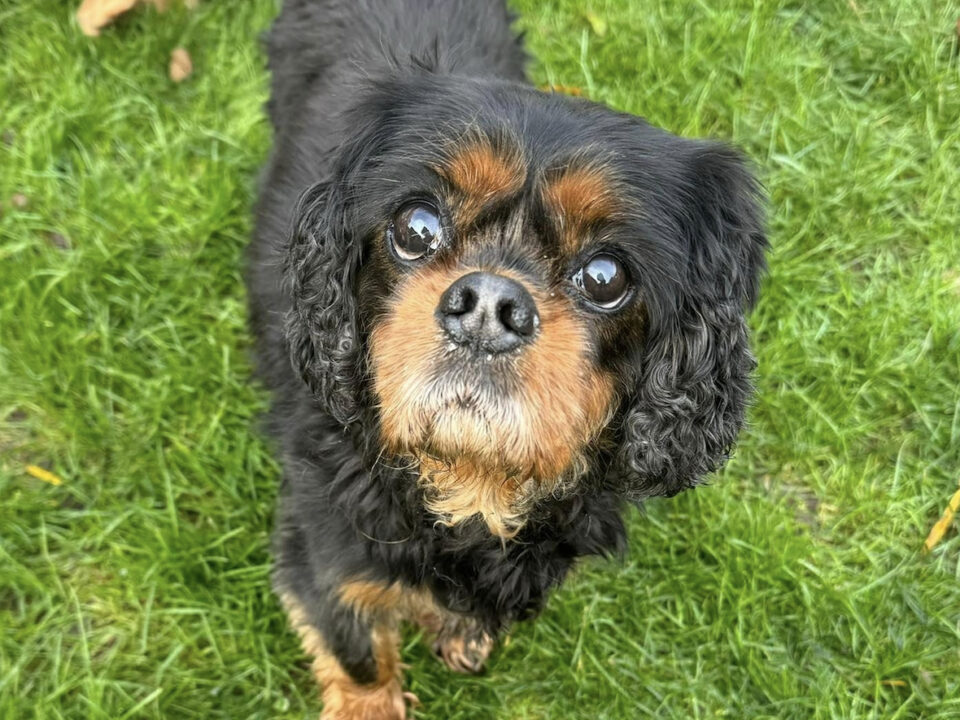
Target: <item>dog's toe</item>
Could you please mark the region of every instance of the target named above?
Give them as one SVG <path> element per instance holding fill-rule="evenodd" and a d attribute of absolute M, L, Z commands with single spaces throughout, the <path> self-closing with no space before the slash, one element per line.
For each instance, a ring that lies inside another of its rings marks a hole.
<path fill-rule="evenodd" d="M 483 633 L 473 638 L 466 638 L 462 636 L 444 637 L 438 639 L 433 646 L 434 653 L 453 671 L 466 674 L 475 674 L 482 671 L 494 645 L 494 640 L 490 635 Z"/>

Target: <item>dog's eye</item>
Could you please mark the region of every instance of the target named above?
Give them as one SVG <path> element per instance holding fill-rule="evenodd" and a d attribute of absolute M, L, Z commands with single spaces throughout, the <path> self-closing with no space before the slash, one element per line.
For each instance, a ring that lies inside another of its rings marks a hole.
<path fill-rule="evenodd" d="M 406 261 L 417 260 L 434 251 L 440 246 L 442 238 L 442 222 L 435 208 L 425 202 L 411 202 L 401 207 L 396 214 L 388 230 L 389 239 L 397 256 Z"/>
<path fill-rule="evenodd" d="M 612 309 L 619 305 L 627 296 L 629 289 L 629 279 L 627 270 L 617 258 L 608 254 L 597 254 L 573 274 L 573 281 L 583 295 L 592 303 L 604 309 Z"/>

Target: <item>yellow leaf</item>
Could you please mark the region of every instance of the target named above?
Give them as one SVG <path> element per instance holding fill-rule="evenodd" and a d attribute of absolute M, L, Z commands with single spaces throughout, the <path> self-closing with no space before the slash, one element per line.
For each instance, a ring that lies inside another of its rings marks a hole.
<path fill-rule="evenodd" d="M 591 28 L 596 35 L 601 37 L 605 35 L 607 31 L 607 23 L 604 18 L 592 12 L 586 12 L 585 16 Z"/>
<path fill-rule="evenodd" d="M 34 465 L 27 465 L 25 469 L 28 474 L 35 478 L 55 486 L 63 485 L 60 477 L 53 473 L 41 467 Z"/>
<path fill-rule="evenodd" d="M 887 680 L 882 680 L 881 683 L 882 685 L 890 687 L 907 687 L 908 684 L 905 681 L 896 679 L 889 679 Z"/>
<path fill-rule="evenodd" d="M 191 57 L 185 48 L 179 47 L 172 50 L 169 68 L 170 79 L 177 83 L 181 82 L 191 75 L 193 68 Z"/>
<path fill-rule="evenodd" d="M 928 536 L 924 544 L 925 549 L 928 551 L 932 550 L 942 539 L 953 520 L 955 515 L 960 508 L 960 489 L 952 497 L 942 515 L 940 519 L 935 523 Z"/>
<path fill-rule="evenodd" d="M 568 85 L 551 85 L 548 84 L 539 86 L 539 89 L 548 92 L 559 93 L 579 97 L 583 95 L 583 90 L 579 87 Z"/>

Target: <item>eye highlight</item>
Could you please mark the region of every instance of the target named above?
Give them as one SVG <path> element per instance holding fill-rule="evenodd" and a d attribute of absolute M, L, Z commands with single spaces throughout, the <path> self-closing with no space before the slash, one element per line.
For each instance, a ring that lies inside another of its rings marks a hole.
<path fill-rule="evenodd" d="M 630 280 L 628 272 L 619 259 L 610 254 L 602 253 L 592 257 L 574 273 L 571 279 L 581 293 L 589 302 L 603 309 L 613 309 L 620 305 L 626 298 L 630 289 Z"/>
<path fill-rule="evenodd" d="M 435 251 L 440 247 L 443 239 L 442 221 L 436 208 L 424 201 L 414 201 L 403 205 L 396 213 L 387 231 L 388 240 L 395 254 L 401 259 L 407 261 L 418 260 Z"/>

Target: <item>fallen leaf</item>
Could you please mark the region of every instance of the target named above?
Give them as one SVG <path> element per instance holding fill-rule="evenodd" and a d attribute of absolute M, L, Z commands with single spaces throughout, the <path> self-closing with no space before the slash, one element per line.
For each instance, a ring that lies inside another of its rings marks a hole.
<path fill-rule="evenodd" d="M 85 35 L 92 36 L 98 36 L 102 28 L 108 25 L 118 17 L 131 9 L 136 5 L 144 3 L 152 5 L 160 12 L 164 12 L 169 4 L 169 0 L 83 0 L 76 16 L 78 24 Z M 184 0 L 184 5 L 192 10 L 197 6 L 199 0 Z"/>
<path fill-rule="evenodd" d="M 27 208 L 29 204 L 29 200 L 24 194 L 20 193 L 16 193 L 11 196 L 10 203 L 12 206 L 18 209 L 23 209 Z"/>
<path fill-rule="evenodd" d="M 601 37 L 605 35 L 607 31 L 607 23 L 604 18 L 592 12 L 587 12 L 584 14 L 591 28 L 596 35 Z"/>
<path fill-rule="evenodd" d="M 63 485 L 60 477 L 53 473 L 41 467 L 34 465 L 27 465 L 25 469 L 28 474 L 37 479 L 55 486 Z"/>
<path fill-rule="evenodd" d="M 956 295 L 960 296 L 960 270 L 949 270 L 943 273 L 943 279 Z"/>
<path fill-rule="evenodd" d="M 949 502 L 940 519 L 934 525 L 925 541 L 924 546 L 927 552 L 932 550 L 942 539 L 953 520 L 955 515 L 960 508 L 960 490 L 954 493 Z"/>
<path fill-rule="evenodd" d="M 881 683 L 882 685 L 890 687 L 906 687 L 909 685 L 905 681 L 897 679 L 889 679 L 887 680 L 882 680 Z"/>
<path fill-rule="evenodd" d="M 550 85 L 549 84 L 540 86 L 540 89 L 549 92 L 559 93 L 579 97 L 583 95 L 583 90 L 579 87 L 567 85 Z"/>
<path fill-rule="evenodd" d="M 186 49 L 179 47 L 172 51 L 169 68 L 170 79 L 177 83 L 180 83 L 191 75 L 193 68 L 192 61 L 190 56 Z"/>
<path fill-rule="evenodd" d="M 71 246 L 69 240 L 63 234 L 56 232 L 49 232 L 47 235 L 48 242 L 54 247 L 60 250 L 69 250 Z"/>
<path fill-rule="evenodd" d="M 137 4 L 137 0 L 84 0 L 76 14 L 77 23 L 84 34 L 93 37 L 98 36 L 101 29 L 112 22 L 115 18 L 129 10 Z"/>

